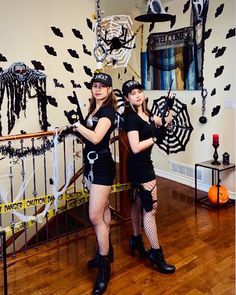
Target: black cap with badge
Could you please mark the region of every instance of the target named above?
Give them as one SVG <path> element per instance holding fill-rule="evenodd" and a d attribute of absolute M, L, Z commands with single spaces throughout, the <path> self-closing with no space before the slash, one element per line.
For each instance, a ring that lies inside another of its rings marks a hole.
<path fill-rule="evenodd" d="M 134 89 L 144 89 L 143 85 L 142 85 L 137 81 L 133 80 L 129 80 L 125 82 L 122 87 L 122 91 L 124 96 L 126 96 Z"/>
<path fill-rule="evenodd" d="M 112 79 L 110 75 L 103 73 L 95 73 L 94 76 L 91 81 L 91 85 L 92 87 L 92 83 L 97 82 L 101 83 L 106 86 L 111 87 L 112 87 Z"/>

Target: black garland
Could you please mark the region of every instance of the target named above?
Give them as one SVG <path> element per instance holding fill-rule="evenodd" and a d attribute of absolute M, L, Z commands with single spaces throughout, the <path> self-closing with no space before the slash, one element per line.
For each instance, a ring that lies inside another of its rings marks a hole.
<path fill-rule="evenodd" d="M 11 158 L 15 157 L 19 158 L 26 157 L 30 155 L 37 156 L 45 154 L 45 152 L 51 150 L 54 146 L 54 141 L 49 139 L 45 138 L 45 142 L 39 146 L 30 148 L 30 147 L 17 148 L 13 148 L 10 141 L 8 145 L 1 145 L 0 148 L 0 154 L 4 156 L 8 156 Z M 58 136 L 58 142 L 61 143 L 67 135 L 75 135 L 78 140 L 82 137 L 81 136 L 78 132 L 74 131 L 72 127 L 67 127 L 66 129 L 61 132 Z"/>

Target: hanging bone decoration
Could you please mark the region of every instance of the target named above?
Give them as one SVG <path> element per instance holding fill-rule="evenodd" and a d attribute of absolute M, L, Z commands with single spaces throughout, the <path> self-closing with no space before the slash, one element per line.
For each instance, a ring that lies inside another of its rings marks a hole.
<path fill-rule="evenodd" d="M 31 69 L 22 62 L 18 62 L 12 64 L 9 68 L 1 72 L 0 73 L 0 112 L 4 99 L 5 94 L 8 100 L 7 107 L 8 129 L 8 133 L 9 135 L 15 125 L 16 119 L 20 119 L 20 114 L 22 110 L 24 111 L 26 110 L 27 96 L 32 97 L 30 93 L 33 87 L 36 92 L 36 94 L 38 105 L 39 121 L 42 130 L 46 131 L 48 126 L 51 126 L 47 120 L 47 111 L 46 107 L 48 102 L 51 103 L 46 94 L 46 75 L 38 70 Z M 1 114 L 0 117 L 0 135 L 2 135 L 2 131 Z"/>

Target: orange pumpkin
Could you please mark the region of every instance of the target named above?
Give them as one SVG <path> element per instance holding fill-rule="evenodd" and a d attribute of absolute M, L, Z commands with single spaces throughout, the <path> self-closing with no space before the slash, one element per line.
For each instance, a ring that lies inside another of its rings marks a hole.
<path fill-rule="evenodd" d="M 229 199 L 229 193 L 227 189 L 223 186 L 221 184 L 219 187 L 219 204 L 223 204 L 227 202 Z M 218 185 L 214 185 L 212 186 L 211 186 L 208 192 L 208 198 L 212 204 L 217 204 L 217 200 L 218 196 L 217 197 L 218 191 Z"/>

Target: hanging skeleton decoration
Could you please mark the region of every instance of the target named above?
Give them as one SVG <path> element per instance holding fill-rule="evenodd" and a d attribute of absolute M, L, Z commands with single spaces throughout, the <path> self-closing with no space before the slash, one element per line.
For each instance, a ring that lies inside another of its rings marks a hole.
<path fill-rule="evenodd" d="M 204 35 L 207 17 L 209 2 L 209 0 L 192 0 L 193 23 L 194 33 L 195 60 L 196 68 L 196 75 L 198 87 L 201 91 L 202 99 L 202 115 L 199 119 L 200 123 L 205 124 L 207 121 L 206 117 L 204 116 L 205 112 L 205 101 L 207 96 L 207 92 L 204 88 L 203 65 L 204 61 L 205 41 Z"/>
<path fill-rule="evenodd" d="M 46 75 L 39 71 L 31 69 L 22 62 L 18 62 L 13 64 L 7 69 L 1 72 L 0 73 L 0 112 L 4 98 L 5 93 L 8 100 L 7 107 L 8 129 L 8 135 L 11 132 L 15 124 L 16 118 L 19 119 L 21 111 L 25 111 L 26 109 L 27 96 L 32 97 L 30 93 L 33 87 L 35 89 L 36 93 L 38 107 L 39 119 L 40 125 L 42 130 L 46 131 L 48 126 L 50 126 L 47 120 L 47 112 L 46 107 L 50 97 L 46 96 Z M 0 115 L 0 135 L 2 135 L 2 131 L 1 114 Z"/>

